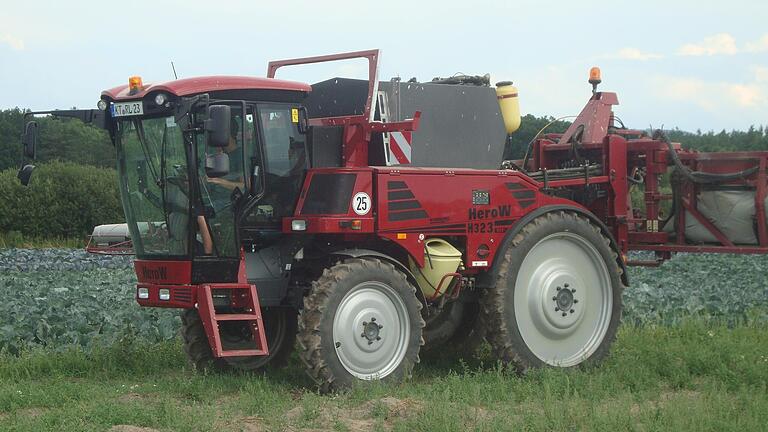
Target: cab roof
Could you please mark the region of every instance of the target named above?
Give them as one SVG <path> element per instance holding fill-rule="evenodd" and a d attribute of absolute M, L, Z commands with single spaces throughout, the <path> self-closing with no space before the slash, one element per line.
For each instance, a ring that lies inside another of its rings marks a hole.
<path fill-rule="evenodd" d="M 185 96 L 202 93 L 226 90 L 280 90 L 306 92 L 311 92 L 311 86 L 305 83 L 258 77 L 230 76 L 205 76 L 181 79 L 155 84 L 144 84 L 138 92 L 129 95 L 129 85 L 125 84 L 102 92 L 102 95 L 114 100 L 133 100 L 141 98 L 152 92 L 161 91 L 178 96 Z"/>

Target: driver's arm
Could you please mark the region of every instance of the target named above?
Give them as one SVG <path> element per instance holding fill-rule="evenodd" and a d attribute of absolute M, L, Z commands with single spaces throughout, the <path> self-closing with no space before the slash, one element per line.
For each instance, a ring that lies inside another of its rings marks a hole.
<path fill-rule="evenodd" d="M 223 178 L 219 178 L 207 177 L 207 181 L 212 184 L 216 184 L 229 190 L 233 190 L 236 188 L 244 189 L 244 184 L 243 177 L 239 177 L 236 181 L 228 180 Z"/>

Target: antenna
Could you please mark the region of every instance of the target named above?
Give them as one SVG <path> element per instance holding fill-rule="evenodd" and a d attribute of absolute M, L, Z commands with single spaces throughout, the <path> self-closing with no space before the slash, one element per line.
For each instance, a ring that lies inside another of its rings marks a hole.
<path fill-rule="evenodd" d="M 171 64 L 175 80 L 176 79 L 178 79 L 178 78 L 174 64 L 173 60 L 172 62 L 171 60 Z"/>

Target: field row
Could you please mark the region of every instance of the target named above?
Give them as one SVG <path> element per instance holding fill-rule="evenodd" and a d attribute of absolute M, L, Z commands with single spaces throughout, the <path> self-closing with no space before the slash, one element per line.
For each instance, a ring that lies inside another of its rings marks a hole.
<path fill-rule="evenodd" d="M 80 250 L 58 249 L 0 249 L 0 295 L 6 300 L 0 304 L 0 313 L 4 318 L 0 331 L 0 350 L 16 353 L 25 346 L 43 346 L 57 350 L 72 345 L 87 347 L 113 344 L 119 341 L 137 339 L 149 342 L 168 341 L 176 337 L 180 323 L 178 311 L 139 307 L 135 304 L 134 297 L 136 279 L 131 266 L 131 257 L 116 257 L 92 255 Z M 632 325 L 655 324 L 674 324 L 690 316 L 732 324 L 750 322 L 768 322 L 768 275 L 764 269 L 768 268 L 768 257 L 724 255 L 679 255 L 658 269 L 630 268 L 630 288 L 624 292 L 624 322 Z"/>

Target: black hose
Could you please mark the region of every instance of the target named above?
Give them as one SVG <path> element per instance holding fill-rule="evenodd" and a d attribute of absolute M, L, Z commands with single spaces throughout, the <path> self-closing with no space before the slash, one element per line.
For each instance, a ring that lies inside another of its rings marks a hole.
<path fill-rule="evenodd" d="M 662 140 L 667 144 L 669 151 L 669 155 L 680 174 L 693 183 L 702 184 L 716 184 L 735 180 L 744 179 L 760 170 L 758 166 L 737 172 L 720 174 L 716 173 L 709 173 L 701 171 L 693 171 L 682 163 L 672 143 L 662 130 L 656 130 L 652 138 Z"/>

